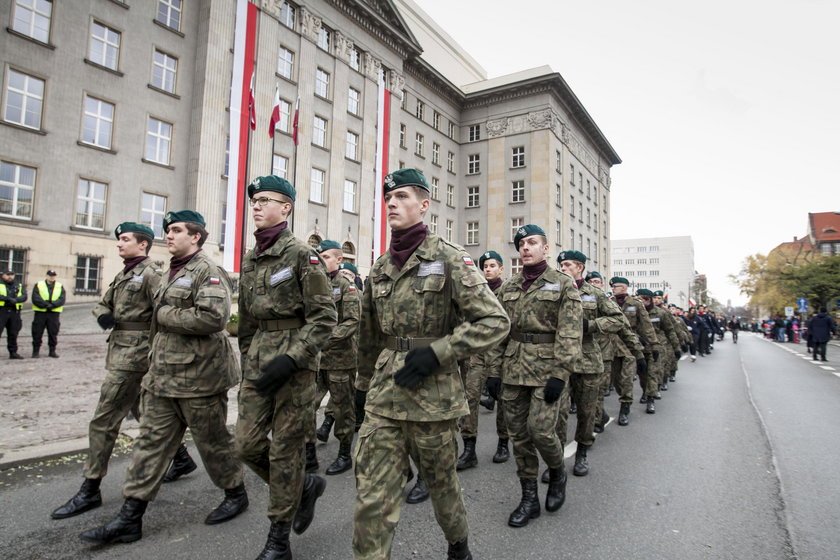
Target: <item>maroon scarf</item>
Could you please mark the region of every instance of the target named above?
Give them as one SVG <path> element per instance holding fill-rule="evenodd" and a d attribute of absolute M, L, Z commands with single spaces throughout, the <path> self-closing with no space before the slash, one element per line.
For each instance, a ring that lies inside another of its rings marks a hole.
<path fill-rule="evenodd" d="M 284 231 L 287 227 L 289 222 L 285 221 L 272 227 L 271 227 L 255 231 L 254 234 L 257 244 L 255 251 L 256 255 L 259 255 L 273 245 L 283 230 Z"/>
<path fill-rule="evenodd" d="M 392 230 L 392 235 L 389 250 L 392 260 L 399 270 L 404 264 L 425 239 L 428 234 L 428 227 L 422 222 L 403 230 Z"/>
<path fill-rule="evenodd" d="M 187 265 L 202 249 L 200 248 L 196 252 L 186 256 L 177 258 L 173 256 L 170 260 L 170 267 L 168 279 L 170 282 L 174 278 L 177 273 Z"/>
<path fill-rule="evenodd" d="M 615 299 L 619 306 L 623 306 L 628 296 L 628 294 L 624 293 L 626 294 L 614 295 Z"/>
<path fill-rule="evenodd" d="M 547 268 L 547 261 L 544 260 L 539 263 L 534 265 L 527 265 L 523 266 L 523 273 L 524 281 L 522 285 L 523 291 L 527 291 L 531 285 Z"/>
<path fill-rule="evenodd" d="M 497 278 L 493 280 L 488 280 L 488 284 L 491 290 L 494 292 L 500 287 L 502 283 L 502 279 L 501 278 Z"/>
<path fill-rule="evenodd" d="M 124 265 L 123 273 L 127 273 L 137 265 L 147 258 L 145 255 L 135 257 L 122 260 Z"/>

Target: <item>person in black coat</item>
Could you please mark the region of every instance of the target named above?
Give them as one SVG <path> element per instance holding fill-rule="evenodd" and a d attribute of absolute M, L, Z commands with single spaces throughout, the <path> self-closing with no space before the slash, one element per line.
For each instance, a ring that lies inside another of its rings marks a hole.
<path fill-rule="evenodd" d="M 825 305 L 819 308 L 819 313 L 812 318 L 808 324 L 808 334 L 813 350 L 813 360 L 816 361 L 821 358 L 822 361 L 827 361 L 826 354 L 827 343 L 836 332 L 836 326 L 831 316 L 827 314 Z"/>

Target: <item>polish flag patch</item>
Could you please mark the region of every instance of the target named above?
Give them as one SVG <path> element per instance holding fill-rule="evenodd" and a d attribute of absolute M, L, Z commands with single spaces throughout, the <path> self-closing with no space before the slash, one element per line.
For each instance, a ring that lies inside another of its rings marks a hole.
<path fill-rule="evenodd" d="M 464 263 L 468 265 L 474 265 L 474 263 L 473 259 L 469 256 L 464 256 L 463 259 Z"/>
<path fill-rule="evenodd" d="M 310 260 L 310 264 L 319 264 L 320 262 L 318 257 L 314 255 L 310 255 L 309 260 Z"/>

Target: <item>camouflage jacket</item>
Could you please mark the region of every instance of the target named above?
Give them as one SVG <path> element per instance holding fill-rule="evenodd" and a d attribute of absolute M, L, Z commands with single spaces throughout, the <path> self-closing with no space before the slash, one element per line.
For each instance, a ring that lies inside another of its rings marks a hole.
<path fill-rule="evenodd" d="M 654 328 L 657 334 L 657 342 L 653 348 L 663 351 L 668 351 L 666 345 L 670 345 L 674 351 L 681 347 L 672 319 L 672 315 L 668 312 L 654 305 L 649 312 L 650 321 Z"/>
<path fill-rule="evenodd" d="M 360 323 L 361 307 L 361 298 L 355 284 L 340 274 L 336 274 L 331 280 L 332 297 L 336 308 L 337 316 L 337 322 L 322 350 L 320 361 L 320 368 L 330 370 L 356 370 L 358 354 L 358 335 Z"/>
<path fill-rule="evenodd" d="M 549 267 L 529 287 L 527 291 L 523 291 L 524 276 L 519 272 L 502 285 L 499 296 L 510 319 L 511 333 L 507 340 L 490 353 L 492 363 L 496 354 L 502 355 L 499 365 L 489 371 L 488 377 L 501 377 L 505 384 L 528 386 L 544 386 L 551 376 L 568 382 L 571 374 L 583 359 L 582 338 L 582 323 L 583 313 L 580 293 L 569 276 Z M 553 342 L 522 342 L 513 338 L 520 334 L 548 335 L 553 338 Z"/>
<path fill-rule="evenodd" d="M 608 339 L 611 334 L 619 332 L 622 328 L 624 316 L 617 304 L 607 298 L 603 291 L 584 282 L 579 289 L 583 312 L 583 317 L 588 323 L 588 331 L 583 334 L 582 341 L 583 359 L 575 371 L 579 373 L 592 374 L 601 374 L 603 370 L 603 359 L 599 341 Z"/>
<path fill-rule="evenodd" d="M 360 336 L 359 371 L 356 382 L 357 389 L 368 392 L 366 410 L 393 419 L 417 421 L 433 421 L 457 418 L 469 412 L 457 364 L 499 343 L 508 332 L 509 322 L 499 302 L 488 287 L 485 279 L 464 249 L 430 233 L 399 270 L 388 253 L 383 254 L 372 267 L 363 296 L 362 325 Z M 394 374 L 403 366 L 407 351 L 386 348 L 387 337 L 428 338 L 435 339 L 430 345 L 441 365 L 414 389 L 399 387 L 394 383 Z"/>
<path fill-rule="evenodd" d="M 499 363 L 493 364 L 490 363 L 490 353 L 486 351 L 485 352 L 475 353 L 469 357 L 468 367 L 471 369 L 475 368 L 480 371 L 488 371 L 494 368 L 498 371 Z M 501 283 L 493 293 L 498 298 L 501 288 Z M 495 358 L 497 362 L 501 359 L 501 355 L 497 354 Z"/>
<path fill-rule="evenodd" d="M 637 298 L 628 295 L 621 308 L 628 320 L 632 329 L 640 340 L 645 339 L 651 346 L 657 343 L 657 337 L 656 332 L 651 324 L 649 315 L 642 301 Z M 650 348 L 645 347 L 645 351 L 650 352 Z"/>
<path fill-rule="evenodd" d="M 259 255 L 253 249 L 246 254 L 242 263 L 240 282 L 238 343 L 243 357 L 243 374 L 246 379 L 255 380 L 260 377 L 262 367 L 275 357 L 286 354 L 292 358 L 300 369 L 317 371 L 319 366 L 319 352 L 329 338 L 337 317 L 330 282 L 323 263 L 311 247 L 296 238 L 289 229 L 285 229 L 271 246 Z"/>
<path fill-rule="evenodd" d="M 149 372 L 143 379 L 143 387 L 158 396 L 180 398 L 208 396 L 223 392 L 239 383 L 240 371 L 225 328 L 231 308 L 230 281 L 226 272 L 201 250 L 170 281 L 162 280 L 155 294 L 155 304 L 161 306 L 153 317 Z"/>
<path fill-rule="evenodd" d="M 145 373 L 149 368 L 150 332 L 152 316 L 154 309 L 154 295 L 161 281 L 162 271 L 153 265 L 148 257 L 127 272 L 118 272 L 103 297 L 92 310 L 95 317 L 112 314 L 117 324 L 108 336 L 108 351 L 106 359 L 106 369 L 111 370 L 141 372 Z"/>

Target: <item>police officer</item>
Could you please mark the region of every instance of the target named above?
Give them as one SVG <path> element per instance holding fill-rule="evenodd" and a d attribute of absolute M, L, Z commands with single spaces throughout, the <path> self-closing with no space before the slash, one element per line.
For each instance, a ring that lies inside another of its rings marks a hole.
<path fill-rule="evenodd" d="M 0 336 L 5 329 L 7 337 L 7 346 L 10 359 L 24 359 L 18 352 L 17 336 L 22 326 L 20 311 L 27 298 L 26 291 L 22 284 L 14 281 L 15 273 L 11 268 L 0 274 L 0 312 Z"/>
<path fill-rule="evenodd" d="M 243 469 L 234 452 L 233 439 L 226 427 L 227 407 L 227 390 L 239 382 L 239 368 L 225 329 L 230 312 L 231 299 L 228 275 L 201 250 L 207 236 L 204 218 L 192 209 L 166 213 L 163 224 L 171 259 L 167 279 L 161 282 L 155 293 L 151 329 L 150 369 L 141 382 L 144 393 L 139 435 L 134 443 L 132 456 L 123 489 L 125 502 L 117 518 L 104 526 L 82 533 L 82 540 L 98 544 L 136 541 L 142 537 L 142 518 L 148 503 L 156 497 L 169 463 L 182 439 L 185 429 L 189 427 L 211 480 L 225 492 L 225 499 L 205 519 L 205 524 L 216 524 L 233 518 L 248 507 L 248 499 L 243 482 Z"/>
<path fill-rule="evenodd" d="M 383 189 L 391 238 L 389 250 L 373 264 L 363 298 L 363 305 L 357 392 L 366 395 L 366 418 L 360 430 L 356 454 L 357 497 L 354 518 L 353 555 L 356 560 L 380 560 L 390 558 L 393 536 L 398 522 L 403 486 L 406 482 L 410 452 L 430 492 L 435 515 L 449 545 L 448 560 L 471 560 L 466 511 L 456 471 L 457 450 L 457 418 L 469 412 L 457 363 L 500 342 L 508 331 L 509 321 L 469 255 L 463 249 L 429 232 L 422 220 L 430 205 L 430 190 L 424 175 L 416 169 L 400 169 L 387 175 Z"/>
<path fill-rule="evenodd" d="M 491 352 L 491 360 L 501 353 L 500 369 L 489 372 L 487 383 L 489 394 L 498 399 L 500 392 L 515 456 L 522 492 L 521 502 L 509 516 L 508 525 L 521 528 L 541 513 L 537 490 L 538 452 L 549 467 L 549 485 L 545 505 L 547 511 L 553 512 L 561 507 L 565 499 L 566 476 L 562 446 L 556 432 L 561 395 L 573 372 L 582 359 L 583 316 L 580 293 L 569 276 L 547 266 L 548 243 L 544 230 L 537 225 L 529 224 L 518 229 L 513 239 L 523 264 L 523 270 L 506 281 L 500 289 L 499 297 L 510 319 L 511 329 L 507 340 Z"/>
<path fill-rule="evenodd" d="M 66 294 L 64 287 L 57 279 L 57 273 L 53 270 L 48 270 L 45 280 L 40 281 L 35 285 L 32 295 L 32 306 L 34 313 L 33 321 L 31 329 L 33 345 L 32 358 L 39 358 L 43 332 L 46 327 L 48 337 L 49 357 L 58 358 L 56 351 L 58 334 L 60 327 L 60 314 L 63 310 Z"/>
<path fill-rule="evenodd" d="M 241 267 L 239 306 L 239 342 L 243 365 L 243 380 L 239 394 L 239 415 L 236 428 L 237 450 L 243 461 L 269 485 L 268 517 L 271 523 L 265 547 L 259 556 L 260 560 L 286 560 L 292 558 L 289 542 L 290 529 L 300 534 L 308 528 L 314 516 L 315 501 L 324 493 L 326 479 L 305 472 L 304 456 L 307 433 L 315 424 L 313 403 L 315 396 L 319 353 L 336 324 L 336 312 L 329 280 L 323 262 L 310 246 L 294 237 L 287 220 L 293 209 L 297 191 L 288 181 L 274 175 L 255 178 L 247 188 L 255 229 L 256 246 L 245 255 Z"/>

